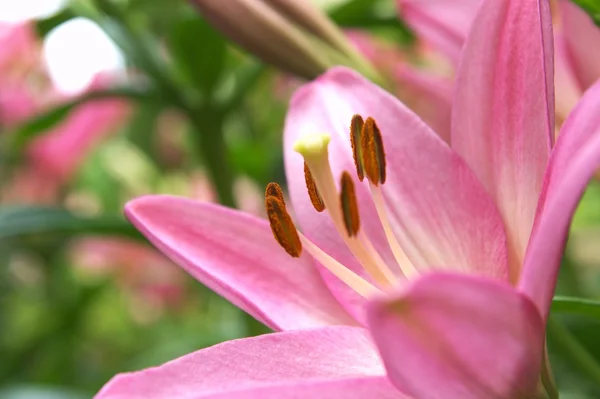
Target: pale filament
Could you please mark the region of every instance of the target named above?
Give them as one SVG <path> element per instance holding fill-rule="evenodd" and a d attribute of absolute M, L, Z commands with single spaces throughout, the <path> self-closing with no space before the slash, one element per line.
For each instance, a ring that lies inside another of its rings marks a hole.
<path fill-rule="evenodd" d="M 298 234 L 303 246 L 312 257 L 316 260 L 340 280 L 356 292 L 363 297 L 368 299 L 381 292 L 380 290 L 352 271 L 337 261 L 326 253 L 301 233 L 298 230 Z"/>
<path fill-rule="evenodd" d="M 326 146 L 321 153 L 308 156 L 304 156 L 312 175 L 320 195 L 338 232 L 345 242 L 349 249 L 375 281 L 382 286 L 388 286 L 397 282 L 397 278 L 391 271 L 375 250 L 372 244 L 364 234 L 361 234 L 357 237 L 350 237 L 347 232 L 343 224 L 342 214 L 337 199 L 337 192 L 333 175 L 328 159 L 328 152 Z"/>
<path fill-rule="evenodd" d="M 372 198 L 390 247 L 395 258 L 404 276 L 409 279 L 413 279 L 419 275 L 418 271 L 409 259 L 397 240 L 392 230 L 389 220 L 381 188 L 369 182 Z"/>

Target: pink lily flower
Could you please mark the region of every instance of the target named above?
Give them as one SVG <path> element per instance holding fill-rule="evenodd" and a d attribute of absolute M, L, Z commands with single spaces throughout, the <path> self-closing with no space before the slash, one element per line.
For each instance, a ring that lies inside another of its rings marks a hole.
<path fill-rule="evenodd" d="M 585 187 L 600 162 L 600 84 L 589 90 L 563 126 L 557 143 L 553 143 L 554 117 L 552 27 L 547 0 L 484 0 L 465 44 L 457 76 L 452 121 L 452 148 L 394 97 L 349 69 L 335 68 L 300 89 L 292 100 L 286 122 L 284 143 L 286 172 L 293 210 L 303 232 L 296 231 L 277 184 L 267 186 L 266 199 L 269 222 L 230 209 L 170 196 L 148 196 L 131 201 L 126 208 L 127 217 L 160 249 L 192 275 L 278 332 L 225 343 L 193 353 L 155 368 L 117 376 L 100 391 L 96 398 L 439 398 L 536 398 L 544 354 L 544 330 L 570 220 Z"/>
<path fill-rule="evenodd" d="M 593 50 L 600 39 L 600 30 L 586 13 L 569 0 L 556 0 L 552 2 L 555 25 L 555 64 L 556 110 L 557 123 L 562 124 L 581 96 L 600 76 L 600 54 Z M 416 32 L 422 39 L 435 47 L 457 64 L 471 23 L 482 0 L 463 0 L 451 2 L 443 0 L 397 0 L 400 15 Z"/>

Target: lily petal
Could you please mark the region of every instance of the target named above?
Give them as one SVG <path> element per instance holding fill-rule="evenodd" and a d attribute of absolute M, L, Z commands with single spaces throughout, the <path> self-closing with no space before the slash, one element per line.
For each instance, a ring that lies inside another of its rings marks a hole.
<path fill-rule="evenodd" d="M 285 330 L 337 324 L 355 324 L 348 314 L 341 308 L 323 283 L 309 256 L 303 255 L 300 259 L 292 258 L 277 244 L 266 221 L 246 214 L 213 204 L 197 202 L 172 196 L 148 196 L 133 200 L 126 205 L 126 214 L 129 220 L 160 250 L 194 277 L 248 313 L 275 330 Z"/>
<path fill-rule="evenodd" d="M 257 389 L 272 389 L 282 385 L 296 385 L 302 391 L 302 385 L 323 382 L 347 381 L 352 385 L 352 379 L 381 378 L 385 376 L 385 371 L 367 331 L 361 328 L 340 326 L 269 334 L 251 338 L 229 341 L 182 357 L 159 366 L 136 372 L 118 375 L 108 382 L 98 394 L 95 399 L 119 398 L 140 399 L 166 398 L 193 399 L 220 397 L 233 398 L 245 391 Z M 254 398 L 259 396 L 248 395 L 244 397 Z"/>
<path fill-rule="evenodd" d="M 482 3 L 465 45 L 457 76 L 452 119 L 452 146 L 466 160 L 495 200 L 503 217 L 507 230 L 511 263 L 511 280 L 516 281 L 533 223 L 537 201 L 542 185 L 544 172 L 554 133 L 554 99 L 552 29 L 548 0 L 486 0 Z"/>
<path fill-rule="evenodd" d="M 545 188 L 540 199 L 536 224 L 526 255 L 524 268 L 519 285 L 535 302 L 544 316 L 548 313 L 571 220 L 581 197 L 588 183 L 600 165 L 600 111 L 600 81 L 590 88 L 564 124 L 550 159 L 545 178 Z"/>
<path fill-rule="evenodd" d="M 415 68 L 408 64 L 404 63 L 397 66 L 395 77 L 399 87 L 399 92 L 398 97 L 426 123 L 446 142 L 450 144 L 451 109 L 453 89 L 453 85 L 451 80 L 440 76 L 436 76 L 432 74 Z"/>
<path fill-rule="evenodd" d="M 493 202 L 472 172 L 457 154 L 413 113 L 392 96 L 351 70 L 339 67 L 331 70 L 316 81 L 301 88 L 293 98 L 286 122 L 285 143 L 285 161 L 290 193 L 296 214 L 304 230 L 314 241 L 344 264 L 356 267 L 356 262 L 343 251 L 341 240 L 337 238 L 325 215 L 315 213 L 309 202 L 302 173 L 303 161 L 291 148 L 297 137 L 311 132 L 326 131 L 331 133 L 330 158 L 334 175 L 338 177 L 343 169 L 354 171 L 349 135 L 349 122 L 354 113 L 373 117 L 379 125 L 387 155 L 387 181 L 382 187 L 391 221 L 400 244 L 417 268 L 435 265 L 440 267 L 456 265 L 463 271 L 477 272 L 500 278 L 506 278 L 507 274 L 505 237 L 501 219 Z M 361 216 L 361 227 L 377 246 L 386 245 L 377 216 L 372 207 L 368 184 L 364 182 L 356 187 Z"/>
<path fill-rule="evenodd" d="M 565 36 L 562 32 L 555 32 L 554 39 L 555 61 L 555 86 L 556 96 L 555 100 L 556 118 L 559 123 L 564 122 L 581 97 L 582 93 L 581 87 L 576 77 Z"/>
<path fill-rule="evenodd" d="M 588 88 L 600 78 L 600 53 L 595 50 L 600 40 L 600 30 L 586 13 L 570 1 L 562 0 L 559 2 L 564 32 L 566 38 L 573 67 L 581 85 L 584 90 Z"/>
<path fill-rule="evenodd" d="M 409 286 L 408 290 L 393 297 L 384 298 L 371 303 L 368 312 L 368 318 L 373 337 L 378 346 L 392 382 L 415 399 L 461 398 L 468 399 L 490 399 L 526 397 L 535 391 L 542 361 L 544 338 L 544 326 L 535 306 L 526 296 L 522 295 L 508 284 L 485 278 L 456 274 L 437 273 L 424 276 Z"/>
<path fill-rule="evenodd" d="M 396 0 L 401 18 L 427 42 L 433 45 L 440 51 L 447 55 L 452 61 L 459 63 L 461 50 L 469 30 L 470 25 L 482 0 L 460 0 L 456 1 L 438 0 Z"/>
<path fill-rule="evenodd" d="M 369 377 L 365 378 L 352 378 L 329 381 L 316 381 L 277 385 L 265 387 L 256 388 L 249 390 L 230 392 L 202 397 L 202 399 L 303 399 L 309 398 L 314 399 L 337 399 L 341 398 L 348 399 L 398 399 L 409 398 L 403 395 L 390 383 L 386 377 Z"/>

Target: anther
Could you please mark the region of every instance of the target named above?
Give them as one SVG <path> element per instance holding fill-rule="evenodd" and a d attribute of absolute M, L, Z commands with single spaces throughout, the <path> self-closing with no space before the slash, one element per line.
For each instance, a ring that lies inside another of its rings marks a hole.
<path fill-rule="evenodd" d="M 353 154 L 354 162 L 356 167 L 358 178 L 362 182 L 364 178 L 364 170 L 361 147 L 361 134 L 364 124 L 363 118 L 359 114 L 355 114 L 352 118 L 350 126 L 350 138 Z"/>
<path fill-rule="evenodd" d="M 340 200 L 344 224 L 347 232 L 350 237 L 357 235 L 360 227 L 360 222 L 357 201 L 354 184 L 350 175 L 348 172 L 344 171 L 341 178 L 341 185 Z"/>
<path fill-rule="evenodd" d="M 316 185 L 309 168 L 305 161 L 304 168 L 305 180 L 308 192 L 311 202 L 313 206 L 317 212 L 322 212 L 325 208 L 325 204 L 318 191 Z"/>
<path fill-rule="evenodd" d="M 265 192 L 265 198 L 267 198 L 271 196 L 275 197 L 281 201 L 284 206 L 285 206 L 285 202 L 282 189 L 281 188 L 279 184 L 274 182 L 272 182 L 267 185 Z"/>
<path fill-rule="evenodd" d="M 368 117 L 364 124 L 361 135 L 361 146 L 363 163 L 366 174 L 370 182 L 376 186 L 380 184 L 384 184 L 386 179 L 386 166 L 384 149 L 380 131 L 374 119 L 370 117 Z"/>
<path fill-rule="evenodd" d="M 266 210 L 270 223 L 271 229 L 276 240 L 285 250 L 291 257 L 299 257 L 302 252 L 302 245 L 298 233 L 290 216 L 286 209 L 285 204 L 277 197 L 273 195 L 267 195 L 265 199 Z"/>

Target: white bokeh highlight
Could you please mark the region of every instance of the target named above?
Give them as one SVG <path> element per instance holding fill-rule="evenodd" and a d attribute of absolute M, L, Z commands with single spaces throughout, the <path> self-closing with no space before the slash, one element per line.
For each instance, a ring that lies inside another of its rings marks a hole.
<path fill-rule="evenodd" d="M 85 89 L 90 83 L 95 75 L 104 71 L 119 71 L 124 69 L 124 60 L 120 51 L 100 27 L 90 20 L 83 18 L 75 18 L 64 23 L 47 34 L 44 44 L 44 59 L 48 68 L 48 72 L 57 90 L 69 94 L 77 93 Z"/>
<path fill-rule="evenodd" d="M 63 6 L 66 1 L 64 0 L 0 0 L 0 21 L 5 22 L 18 22 L 23 20 L 47 17 L 55 13 Z"/>

